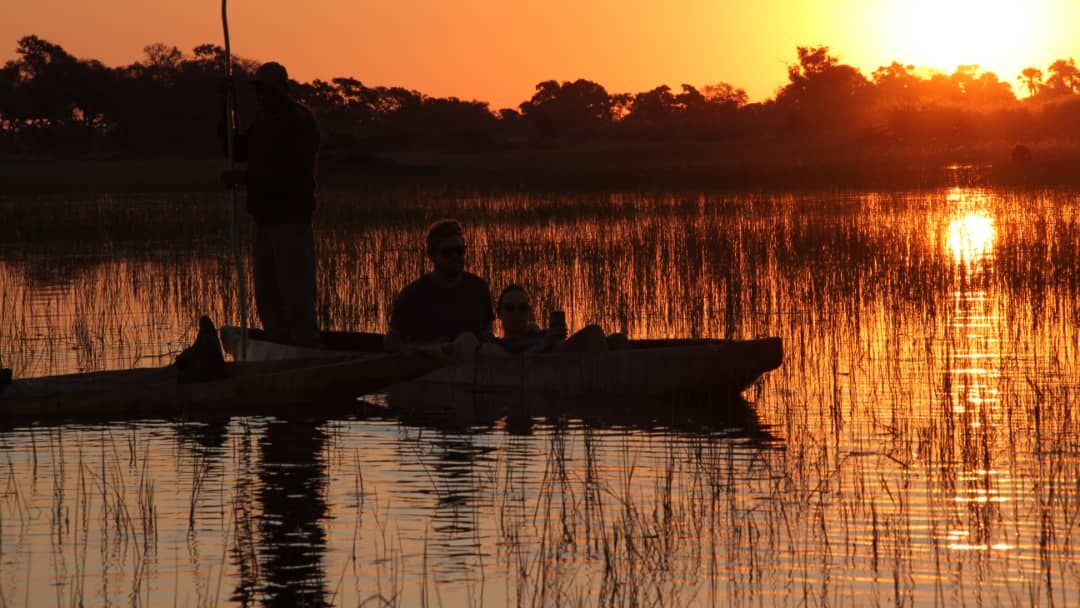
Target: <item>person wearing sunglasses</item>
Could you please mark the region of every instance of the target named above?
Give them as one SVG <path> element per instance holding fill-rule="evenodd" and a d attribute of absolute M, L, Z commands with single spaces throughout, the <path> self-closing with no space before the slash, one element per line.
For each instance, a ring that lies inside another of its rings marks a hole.
<path fill-rule="evenodd" d="M 386 350 L 392 352 L 423 350 L 435 352 L 462 351 L 474 351 L 493 340 L 492 330 L 494 316 L 489 288 L 486 280 L 465 270 L 467 246 L 461 224 L 457 220 L 448 219 L 435 222 L 429 229 L 426 240 L 427 255 L 432 265 L 432 271 L 405 287 L 395 300 L 385 341 Z"/>
<path fill-rule="evenodd" d="M 599 325 L 589 324 L 569 336 L 563 313 L 555 313 L 560 320 L 552 320 L 546 330 L 541 330 L 534 321 L 534 312 L 528 292 L 520 285 L 512 284 L 503 289 L 498 299 L 497 314 L 502 326 L 503 336 L 495 341 L 508 354 L 559 352 L 563 353 L 586 352 L 600 352 L 627 349 L 630 345 L 626 335 L 622 333 L 606 334 Z"/>
<path fill-rule="evenodd" d="M 502 327 L 502 337 L 496 341 L 508 354 L 518 354 L 530 352 L 547 352 L 558 349 L 568 335 L 565 325 L 558 327 L 550 327 L 546 330 L 542 330 L 536 325 L 529 295 L 520 284 L 511 284 L 502 290 L 497 301 L 497 314 Z"/>

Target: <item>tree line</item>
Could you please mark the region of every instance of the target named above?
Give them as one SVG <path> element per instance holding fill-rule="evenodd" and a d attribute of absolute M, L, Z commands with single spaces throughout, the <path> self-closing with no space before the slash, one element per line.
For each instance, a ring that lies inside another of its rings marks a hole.
<path fill-rule="evenodd" d="M 663 86 L 637 93 L 612 93 L 590 80 L 540 82 L 531 98 L 514 107 L 494 110 L 485 102 L 431 96 L 401 87 L 370 86 L 348 77 L 292 83 L 294 93 L 318 116 L 328 150 L 371 152 L 419 148 L 469 152 L 513 147 L 571 145 L 589 141 L 634 142 L 685 140 L 885 142 L 962 143 L 998 139 L 1026 141 L 1080 137 L 1080 72 L 1072 58 L 1054 61 L 1045 71 L 1030 66 L 1017 79 L 1017 86 L 1028 95 L 1018 100 L 1011 83 L 975 66 L 962 66 L 952 73 L 930 72 L 896 62 L 867 74 L 840 61 L 827 46 L 799 47 L 786 82 L 770 100 L 750 104 L 745 91 L 730 84 Z M 212 154 L 220 150 L 216 129 L 221 112 L 223 48 L 210 44 L 197 45 L 189 54 L 160 42 L 146 46 L 143 58 L 127 66 L 109 67 L 97 60 L 76 58 L 57 44 L 28 35 L 17 42 L 16 57 L 0 68 L 0 151 L 10 154 Z M 250 87 L 241 86 L 259 63 L 242 58 L 235 60 L 241 115 L 252 115 Z"/>

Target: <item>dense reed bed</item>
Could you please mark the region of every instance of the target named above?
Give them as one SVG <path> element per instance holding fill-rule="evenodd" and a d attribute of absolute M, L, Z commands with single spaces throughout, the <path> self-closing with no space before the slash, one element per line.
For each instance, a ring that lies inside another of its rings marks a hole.
<path fill-rule="evenodd" d="M 492 419 L 475 402 L 438 421 L 364 416 L 353 420 L 236 418 L 5 429 L 0 440 L 0 605 L 82 604 L 591 605 L 1070 605 L 1080 598 L 1075 536 L 1080 503 L 1077 320 L 1079 209 L 1071 192 L 952 189 L 909 193 L 743 194 L 468 195 L 452 191 L 404 191 L 328 196 L 319 217 L 321 317 L 326 328 L 383 329 L 393 294 L 423 270 L 422 227 L 434 217 L 459 216 L 469 229 L 470 266 L 497 288 L 522 281 L 534 292 L 538 310 L 565 307 L 571 327 L 595 321 L 638 337 L 779 335 L 785 338 L 786 364 L 749 393 L 756 414 L 646 424 L 632 416 Z M 101 199 L 70 212 L 110 218 L 80 243 L 52 241 L 45 216 L 0 252 L 0 352 L 20 375 L 160 364 L 191 337 L 196 314 L 235 319 L 235 294 L 224 231 L 209 228 L 222 216 L 221 200 Z"/>

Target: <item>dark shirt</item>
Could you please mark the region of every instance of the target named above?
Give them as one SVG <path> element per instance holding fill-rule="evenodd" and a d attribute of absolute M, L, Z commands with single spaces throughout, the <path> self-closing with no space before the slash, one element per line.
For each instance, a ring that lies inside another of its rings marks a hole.
<path fill-rule="evenodd" d="M 430 342 L 442 339 L 453 340 L 462 332 L 480 333 L 489 328 L 494 319 L 492 304 L 488 285 L 483 279 L 466 271 L 458 284 L 450 288 L 438 285 L 432 275 L 426 275 L 404 288 L 395 301 L 390 321 L 390 328 L 395 330 L 406 340 L 412 342 Z"/>
<path fill-rule="evenodd" d="M 263 111 L 258 112 L 252 125 L 247 131 L 236 135 L 236 161 L 247 161 L 247 209 L 257 224 L 289 224 L 310 223 L 316 206 L 316 178 L 320 134 L 314 116 L 304 105 L 290 100 L 281 111 L 272 113 Z"/>

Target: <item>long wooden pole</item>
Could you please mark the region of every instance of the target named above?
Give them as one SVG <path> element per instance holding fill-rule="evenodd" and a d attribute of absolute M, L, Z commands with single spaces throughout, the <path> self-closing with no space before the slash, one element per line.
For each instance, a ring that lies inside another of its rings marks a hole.
<path fill-rule="evenodd" d="M 241 358 L 246 360 L 247 334 L 247 312 L 248 308 L 247 283 L 241 244 L 240 215 L 238 189 L 237 185 L 231 184 L 232 213 L 231 240 L 239 290 L 239 307 L 241 323 Z M 224 36 L 226 91 L 226 133 L 228 162 L 227 166 L 230 173 L 235 169 L 235 91 L 232 78 L 233 72 L 227 10 L 227 0 L 221 0 L 221 17 Z"/>

